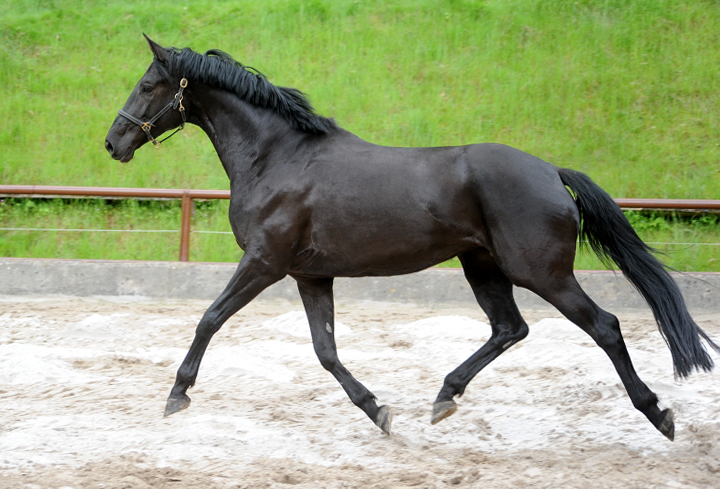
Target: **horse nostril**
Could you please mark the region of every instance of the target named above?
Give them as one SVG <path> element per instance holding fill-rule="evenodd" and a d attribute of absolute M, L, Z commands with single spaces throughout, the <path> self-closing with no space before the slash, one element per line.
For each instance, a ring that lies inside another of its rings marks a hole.
<path fill-rule="evenodd" d="M 105 147 L 107 151 L 111 154 L 113 153 L 113 147 L 111 143 L 106 139 L 105 143 Z"/>

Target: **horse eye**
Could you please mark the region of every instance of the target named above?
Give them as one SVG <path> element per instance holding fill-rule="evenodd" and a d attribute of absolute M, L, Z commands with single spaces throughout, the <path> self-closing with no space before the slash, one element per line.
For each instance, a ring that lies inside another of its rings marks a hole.
<path fill-rule="evenodd" d="M 154 87 L 150 85 L 145 85 L 142 89 L 143 92 L 145 93 L 149 93 L 153 91 Z"/>

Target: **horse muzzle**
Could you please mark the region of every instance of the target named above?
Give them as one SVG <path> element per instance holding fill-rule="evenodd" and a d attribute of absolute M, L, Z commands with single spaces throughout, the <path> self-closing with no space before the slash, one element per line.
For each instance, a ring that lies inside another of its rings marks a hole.
<path fill-rule="evenodd" d="M 117 160 L 123 163 L 127 163 L 133 158 L 136 146 L 132 144 L 126 145 L 121 143 L 122 138 L 114 138 L 112 128 L 105 141 L 105 148 L 113 159 Z"/>

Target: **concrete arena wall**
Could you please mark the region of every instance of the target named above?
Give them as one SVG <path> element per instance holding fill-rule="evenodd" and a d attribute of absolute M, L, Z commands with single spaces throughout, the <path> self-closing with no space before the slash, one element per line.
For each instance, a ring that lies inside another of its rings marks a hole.
<path fill-rule="evenodd" d="M 216 299 L 234 272 L 236 265 L 231 263 L 167 262 L 0 258 L 0 295 L 136 296 L 173 299 Z M 337 301 L 372 301 L 388 303 L 412 303 L 430 306 L 472 306 L 477 305 L 460 269 L 433 268 L 414 274 L 390 277 L 337 278 L 335 282 L 335 297 Z M 581 285 L 599 305 L 611 311 L 622 309 L 649 310 L 643 299 L 620 273 L 600 271 L 575 272 Z M 692 312 L 720 312 L 720 273 L 673 273 Z M 293 280 L 287 277 L 260 294 L 260 299 L 281 299 L 297 301 L 299 296 Z M 527 290 L 515 288 L 516 301 L 521 309 L 547 309 L 552 307 L 546 302 Z"/>

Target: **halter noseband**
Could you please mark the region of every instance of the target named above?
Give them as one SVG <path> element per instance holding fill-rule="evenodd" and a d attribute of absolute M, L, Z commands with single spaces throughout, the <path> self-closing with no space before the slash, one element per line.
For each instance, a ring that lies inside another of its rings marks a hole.
<path fill-rule="evenodd" d="M 183 91 L 187 86 L 188 82 L 186 78 L 180 79 L 180 86 L 179 90 L 175 96 L 173 101 L 169 103 L 152 118 L 146 123 L 121 109 L 117 113 L 139 126 L 146 133 L 149 142 L 151 142 L 155 148 L 159 148 L 161 143 L 168 139 L 184 127 L 186 120 L 185 108 L 182 104 L 183 98 Z M 171 109 L 179 110 L 182 117 L 182 124 L 171 134 L 159 142 L 151 135 L 151 129 L 157 120 Z"/>

